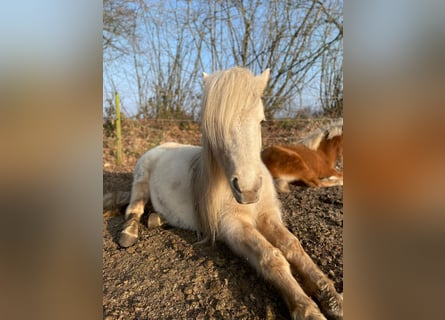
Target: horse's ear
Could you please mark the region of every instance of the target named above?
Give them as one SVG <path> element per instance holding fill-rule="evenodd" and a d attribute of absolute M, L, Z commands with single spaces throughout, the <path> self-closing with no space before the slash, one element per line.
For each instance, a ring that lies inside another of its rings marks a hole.
<path fill-rule="evenodd" d="M 259 93 L 262 94 L 267 85 L 269 78 L 270 74 L 270 70 L 268 67 L 263 73 L 256 77 L 257 87 Z"/>

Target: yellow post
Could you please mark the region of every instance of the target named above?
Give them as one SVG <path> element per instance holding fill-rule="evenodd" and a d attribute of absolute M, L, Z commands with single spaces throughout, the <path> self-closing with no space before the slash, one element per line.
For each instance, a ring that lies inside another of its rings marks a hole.
<path fill-rule="evenodd" d="M 119 95 L 116 91 L 115 96 L 116 117 L 116 127 L 117 147 L 117 157 L 116 162 L 117 160 L 117 165 L 120 165 L 122 161 L 122 148 L 121 129 L 121 125 L 120 104 L 120 100 Z"/>

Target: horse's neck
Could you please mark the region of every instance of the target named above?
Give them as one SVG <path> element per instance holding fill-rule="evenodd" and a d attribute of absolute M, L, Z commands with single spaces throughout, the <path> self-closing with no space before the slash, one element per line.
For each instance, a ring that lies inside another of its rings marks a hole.
<path fill-rule="evenodd" d="M 334 165 L 338 155 L 336 144 L 336 141 L 332 140 L 332 141 L 327 140 L 323 140 L 320 144 L 318 149 L 317 150 L 318 153 L 322 154 L 331 166 Z M 334 139 L 336 138 L 331 138 Z"/>
<path fill-rule="evenodd" d="M 199 211 L 202 230 L 206 236 L 213 240 L 215 239 L 218 227 L 218 216 L 227 194 L 230 190 L 224 174 L 223 168 L 220 167 L 212 151 L 208 145 L 204 144 L 199 159 L 198 167 L 196 169 L 200 173 L 196 175 L 196 180 L 194 181 L 195 197 L 195 202 Z"/>

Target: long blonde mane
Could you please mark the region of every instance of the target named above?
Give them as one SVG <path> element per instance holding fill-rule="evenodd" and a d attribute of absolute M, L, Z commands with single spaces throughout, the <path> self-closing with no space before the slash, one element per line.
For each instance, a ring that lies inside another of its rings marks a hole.
<path fill-rule="evenodd" d="M 233 121 L 232 119 L 238 115 L 250 112 L 250 110 L 260 97 L 261 93 L 255 94 L 257 91 L 254 74 L 250 70 L 238 67 L 204 77 L 205 84 L 204 89 L 202 108 L 202 130 L 203 136 L 213 148 L 218 148 L 223 146 L 225 140 L 228 135 L 229 124 Z"/>
<path fill-rule="evenodd" d="M 214 242 L 218 231 L 219 215 L 224 202 L 231 198 L 231 192 L 223 171 L 217 159 L 225 152 L 229 152 L 224 145 L 225 140 L 228 136 L 230 124 L 238 115 L 248 113 L 257 104 L 261 94 L 256 87 L 255 78 L 252 72 L 243 68 L 233 68 L 229 70 L 205 76 L 202 109 L 202 152 L 194 163 L 193 183 L 196 209 L 199 213 L 201 228 L 206 240 Z"/>
<path fill-rule="evenodd" d="M 329 140 L 337 136 L 340 136 L 343 132 L 343 119 L 341 118 L 331 123 L 327 128 L 322 129 L 318 129 L 314 132 L 310 134 L 298 142 L 298 144 L 302 144 L 312 150 L 317 150 L 323 138 L 326 136 L 326 139 Z"/>

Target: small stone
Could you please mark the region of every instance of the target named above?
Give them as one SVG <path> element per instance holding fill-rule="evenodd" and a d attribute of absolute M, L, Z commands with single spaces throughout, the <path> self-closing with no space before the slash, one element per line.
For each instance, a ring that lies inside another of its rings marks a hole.
<path fill-rule="evenodd" d="M 184 290 L 184 292 L 187 296 L 188 295 L 192 294 L 192 289 L 190 288 L 188 288 Z"/>

